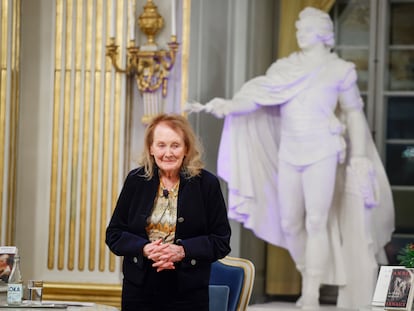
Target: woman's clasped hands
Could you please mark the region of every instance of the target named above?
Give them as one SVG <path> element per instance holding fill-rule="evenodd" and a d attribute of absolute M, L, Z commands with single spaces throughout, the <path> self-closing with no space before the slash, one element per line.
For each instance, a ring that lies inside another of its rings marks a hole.
<path fill-rule="evenodd" d="M 163 270 L 175 269 L 174 263 L 182 260 L 185 256 L 185 254 L 183 246 L 174 244 L 164 243 L 162 239 L 159 239 L 150 243 L 149 243 L 144 246 L 143 251 L 144 256 L 153 261 L 152 266 L 157 269 L 157 273 Z"/>

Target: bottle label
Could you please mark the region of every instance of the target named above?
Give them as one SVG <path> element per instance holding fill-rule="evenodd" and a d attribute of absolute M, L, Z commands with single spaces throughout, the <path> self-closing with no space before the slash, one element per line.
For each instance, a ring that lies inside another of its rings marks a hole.
<path fill-rule="evenodd" d="M 7 291 L 7 303 L 10 304 L 21 304 L 22 302 L 23 292 L 23 288 L 22 284 L 8 284 Z"/>

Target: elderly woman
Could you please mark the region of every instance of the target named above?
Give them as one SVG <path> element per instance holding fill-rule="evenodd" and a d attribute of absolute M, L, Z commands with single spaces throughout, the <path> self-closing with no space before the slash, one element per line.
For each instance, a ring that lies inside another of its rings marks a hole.
<path fill-rule="evenodd" d="M 229 186 L 229 216 L 243 223 L 261 238 L 273 244 L 287 248 L 302 276 L 302 296 L 297 303 L 304 308 L 317 308 L 319 304 L 319 288 L 322 283 L 339 285 L 338 306 L 356 308 L 370 303 L 376 275 L 376 256 L 391 237 L 394 216 L 390 187 L 366 125 L 354 64 L 347 62 L 331 51 L 334 44 L 333 24 L 328 14 L 312 7 L 302 10 L 296 23 L 298 44 L 301 50 L 273 63 L 266 73 L 245 83 L 231 100 L 215 98 L 204 105 L 193 103 L 188 106 L 189 111 L 207 111 L 218 117 L 226 117 L 221 140 L 218 164 L 219 175 L 227 181 Z M 375 192 L 376 178 L 380 181 L 381 191 Z M 379 205 L 371 215 L 370 208 Z M 345 171 L 342 162 L 347 166 Z"/>
<path fill-rule="evenodd" d="M 230 251 L 230 230 L 225 203 L 217 177 L 202 168 L 201 147 L 187 119 L 179 115 L 162 114 L 154 118 L 148 126 L 145 133 L 145 144 L 140 167 L 131 171 L 127 177 L 106 232 L 106 242 L 112 252 L 119 256 L 124 256 L 123 269 L 122 310 L 201 310 L 208 311 L 209 305 L 208 288 L 211 263 L 227 255 Z"/>

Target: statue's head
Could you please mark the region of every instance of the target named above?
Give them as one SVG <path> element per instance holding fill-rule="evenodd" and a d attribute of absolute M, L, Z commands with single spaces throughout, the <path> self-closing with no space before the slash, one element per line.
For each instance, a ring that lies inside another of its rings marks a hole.
<path fill-rule="evenodd" d="M 333 23 L 329 15 L 325 12 L 320 10 L 313 7 L 307 7 L 301 11 L 299 15 L 299 18 L 296 22 L 298 44 L 300 47 L 303 40 L 309 41 L 309 37 L 316 42 L 317 41 L 323 42 L 327 47 L 333 47 L 335 43 L 334 40 Z"/>

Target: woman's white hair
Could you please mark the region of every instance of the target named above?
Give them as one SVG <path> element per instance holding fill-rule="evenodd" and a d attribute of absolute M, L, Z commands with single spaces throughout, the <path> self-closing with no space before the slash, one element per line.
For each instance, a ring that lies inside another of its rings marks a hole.
<path fill-rule="evenodd" d="M 333 23 L 329 15 L 325 12 L 320 10 L 313 7 L 307 7 L 301 11 L 299 15 L 299 18 L 295 25 L 298 30 L 305 28 L 312 28 L 316 32 L 318 36 L 324 44 L 330 47 L 333 47 L 335 43 L 334 38 Z"/>

